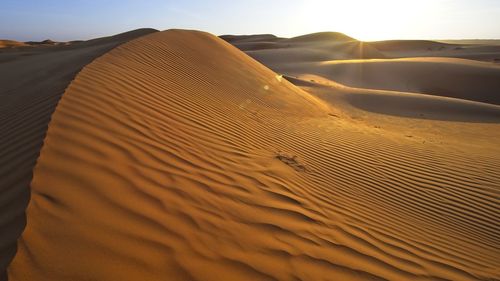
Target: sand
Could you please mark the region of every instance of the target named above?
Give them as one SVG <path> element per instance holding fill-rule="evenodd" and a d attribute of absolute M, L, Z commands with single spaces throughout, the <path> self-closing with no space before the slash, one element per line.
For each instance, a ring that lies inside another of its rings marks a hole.
<path fill-rule="evenodd" d="M 415 93 L 456 98 L 500 105 L 500 95 L 496 94 L 496 89 L 500 89 L 500 65 L 490 63 L 454 58 L 404 58 L 402 59 L 337 60 L 317 62 L 279 63 L 273 64 L 275 70 L 281 73 L 300 77 L 306 74 L 313 74 L 352 87 L 370 89 L 376 89 Z"/>
<path fill-rule="evenodd" d="M 29 45 L 23 42 L 20 42 L 12 40 L 0 40 L 0 49 L 6 48 L 4 49 L 11 48 L 16 48 L 29 46 Z"/>
<path fill-rule="evenodd" d="M 449 97 L 500 105 L 500 97 L 497 93 L 500 88 L 500 46 L 469 45 L 447 44 L 439 42 L 418 40 L 406 41 L 402 40 L 375 42 L 361 42 L 346 36 L 325 33 L 334 39 L 328 40 L 315 34 L 288 39 L 283 39 L 270 43 L 257 37 L 251 44 L 232 39 L 231 43 L 278 73 L 300 78 L 310 75 L 314 75 L 349 87 L 414 93 Z M 273 44 L 264 47 L 260 44 Z M 310 38 L 314 36 L 309 40 L 300 38 Z"/>
<path fill-rule="evenodd" d="M 42 45 L 25 47 L 16 47 L 0 50 L 0 119 L 0 154 L 0 211 L 1 215 L 0 224 L 0 280 L 6 267 L 12 258 L 16 250 L 16 240 L 23 230 L 25 223 L 24 212 L 29 199 L 29 187 L 32 177 L 32 172 L 39 154 L 51 115 L 66 87 L 83 66 L 89 63 L 94 59 L 122 43 L 154 31 L 149 29 L 142 29 L 114 36 L 76 43 L 71 45 L 49 46 Z"/>
<path fill-rule="evenodd" d="M 27 209 L 28 224 L 18 243 L 18 251 L 8 270 L 10 280 L 490 280 L 499 279 L 500 241 L 500 189 L 499 106 L 474 101 L 474 92 L 466 100 L 426 94 L 348 87 L 318 74 L 316 64 L 289 74 L 301 77 L 282 77 L 221 39 L 199 31 L 171 30 L 143 36 L 117 47 L 85 66 L 67 88 L 53 115 L 33 174 L 31 200 Z M 281 67 L 285 62 L 272 61 L 270 67 Z M 480 65 L 478 71 L 487 70 L 494 67 Z M 343 55 L 356 56 L 346 50 Z"/>

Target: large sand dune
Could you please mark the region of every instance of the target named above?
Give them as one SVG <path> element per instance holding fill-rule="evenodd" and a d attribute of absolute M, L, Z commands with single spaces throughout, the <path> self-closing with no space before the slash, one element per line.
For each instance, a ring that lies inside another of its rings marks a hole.
<path fill-rule="evenodd" d="M 141 37 L 114 49 L 85 67 L 68 87 L 54 113 L 34 172 L 31 201 L 27 209 L 28 225 L 18 244 L 19 250 L 9 269 L 10 280 L 406 280 L 494 280 L 500 278 L 500 226 L 499 222 L 500 154 L 496 141 L 500 136 L 498 123 L 482 124 L 404 118 L 361 110 L 345 97 L 346 91 L 355 96 L 356 90 L 328 84 L 330 80 L 314 82 L 302 80 L 303 91 L 216 36 L 194 31 L 171 30 Z M 490 119 L 498 108 L 466 103 L 465 107 L 474 109 Z"/>
<path fill-rule="evenodd" d="M 51 115 L 65 89 L 80 69 L 94 59 L 122 43 L 154 31 L 150 29 L 142 29 L 114 36 L 76 43 L 70 45 L 52 46 L 43 45 L 27 47 L 24 43 L 10 44 L 10 49 L 0 50 L 0 182 L 0 230 L 0 279 L 4 278 L 4 271 L 16 251 L 16 241 L 25 225 L 24 212 L 29 199 L 29 184 L 32 178 L 32 171 L 39 153 Z"/>

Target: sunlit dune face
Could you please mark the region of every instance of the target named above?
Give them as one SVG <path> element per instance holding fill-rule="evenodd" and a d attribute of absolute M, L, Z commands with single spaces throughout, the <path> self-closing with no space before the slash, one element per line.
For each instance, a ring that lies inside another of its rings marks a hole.
<path fill-rule="evenodd" d="M 367 0 L 359 1 L 331 0 L 315 0 L 313 1 L 305 1 L 299 11 L 299 18 L 297 21 L 297 28 L 314 31 L 339 31 L 361 40 L 378 40 L 388 38 L 402 38 L 401 34 L 413 34 L 421 30 L 428 28 L 428 23 L 438 15 L 443 5 L 442 1 L 435 1 L 427 0 L 410 2 L 406 1 L 391 0 L 371 1 Z"/>

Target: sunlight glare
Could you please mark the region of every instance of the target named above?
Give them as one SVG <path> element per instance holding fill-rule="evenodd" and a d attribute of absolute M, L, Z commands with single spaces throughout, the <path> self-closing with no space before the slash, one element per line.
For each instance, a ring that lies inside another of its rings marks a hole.
<path fill-rule="evenodd" d="M 407 31 L 413 31 L 421 28 L 421 23 L 429 22 L 433 18 L 437 16 L 440 10 L 440 1 L 425 0 L 412 2 L 395 0 L 363 1 L 315 0 L 311 1 L 305 1 L 299 12 L 299 18 L 296 25 L 301 25 L 300 29 L 305 30 L 340 31 L 348 35 L 361 40 L 376 40 L 387 37 Z"/>

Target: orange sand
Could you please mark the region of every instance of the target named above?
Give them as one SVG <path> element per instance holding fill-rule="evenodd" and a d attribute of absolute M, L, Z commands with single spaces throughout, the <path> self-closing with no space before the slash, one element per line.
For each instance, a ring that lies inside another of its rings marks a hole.
<path fill-rule="evenodd" d="M 13 257 L 16 251 L 16 241 L 25 226 L 25 210 L 28 203 L 32 173 L 44 139 L 48 124 L 58 102 L 66 87 L 81 69 L 97 57 L 105 53 L 118 45 L 138 37 L 156 31 L 151 29 L 141 29 L 113 36 L 81 42 L 51 46 L 41 45 L 26 47 L 24 43 L 12 44 L 9 48 L 1 49 L 5 40 L 0 40 L 0 194 L 0 270 L 0 280 L 4 279 L 5 269 Z"/>
<path fill-rule="evenodd" d="M 68 87 L 54 113 L 33 176 L 31 201 L 27 210 L 28 224 L 18 244 L 19 249 L 8 271 L 10 280 L 400 280 L 492 280 L 499 278 L 500 242 L 500 149 L 496 143 L 500 135 L 497 106 L 426 96 L 412 97 L 427 105 L 452 103 L 442 111 L 430 108 L 423 118 L 401 92 L 369 91 L 346 87 L 313 73 L 301 72 L 304 80 L 293 80 L 301 89 L 217 37 L 202 32 L 171 30 L 141 37 L 118 47 L 86 66 Z M 415 117 L 364 109 L 360 104 L 373 108 L 377 106 L 376 94 L 387 98 L 397 106 L 404 103 Z M 464 111 L 476 118 L 475 123 L 453 120 Z"/>

